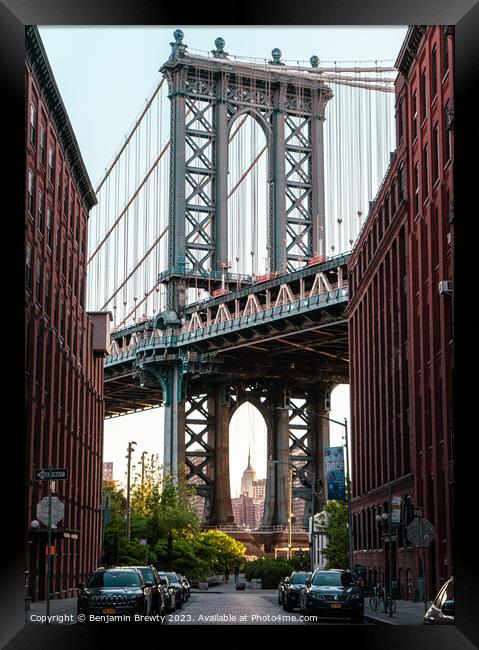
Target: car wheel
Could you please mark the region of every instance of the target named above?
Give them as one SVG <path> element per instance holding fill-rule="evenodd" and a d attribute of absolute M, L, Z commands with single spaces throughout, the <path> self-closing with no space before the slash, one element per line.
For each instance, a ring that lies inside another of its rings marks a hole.
<path fill-rule="evenodd" d="M 182 600 L 178 600 L 176 603 L 176 608 L 178 609 L 182 609 L 183 604 Z"/>
<path fill-rule="evenodd" d="M 292 610 L 291 604 L 288 599 L 289 598 L 286 598 L 283 603 L 283 610 L 287 612 L 291 612 Z"/>

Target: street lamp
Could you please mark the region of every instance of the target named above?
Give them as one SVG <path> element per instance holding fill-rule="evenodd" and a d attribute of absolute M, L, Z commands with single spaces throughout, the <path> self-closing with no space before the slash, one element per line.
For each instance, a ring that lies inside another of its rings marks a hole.
<path fill-rule="evenodd" d="M 385 534 L 384 530 L 387 529 L 387 532 L 389 541 L 388 564 L 388 586 L 389 598 L 392 599 L 392 537 L 391 512 L 384 512 L 381 514 L 376 514 L 375 519 L 382 531 L 382 538 L 385 543 Z M 393 615 L 393 610 L 392 605 L 389 608 L 390 617 L 394 616 Z M 388 509 L 391 510 L 391 504 Z"/>
<path fill-rule="evenodd" d="M 347 418 L 344 418 L 344 423 L 318 413 L 307 410 L 312 415 L 334 423 L 344 427 L 344 443 L 346 457 L 347 477 L 347 493 L 348 515 L 348 540 L 349 562 L 349 569 L 352 573 L 353 568 L 352 541 L 352 518 L 351 495 L 351 487 L 349 467 L 349 455 Z M 276 407 L 276 410 L 283 411 L 289 411 L 289 407 Z"/>

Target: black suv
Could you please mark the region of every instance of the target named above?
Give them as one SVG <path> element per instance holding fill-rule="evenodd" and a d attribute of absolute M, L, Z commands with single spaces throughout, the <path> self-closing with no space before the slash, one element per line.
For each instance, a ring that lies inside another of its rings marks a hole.
<path fill-rule="evenodd" d="M 181 584 L 177 575 L 175 572 L 168 572 L 160 571 L 159 574 L 160 577 L 166 577 L 170 583 L 170 587 L 174 587 L 175 593 L 176 608 L 181 609 L 183 605 L 184 601 L 184 593 L 182 584 Z"/>
<path fill-rule="evenodd" d="M 138 569 L 143 576 L 146 586 L 151 587 L 152 597 L 152 612 L 161 616 L 163 616 L 167 613 L 166 596 L 167 587 L 160 582 L 160 577 L 153 566 L 136 566 L 131 568 Z"/>
<path fill-rule="evenodd" d="M 89 622 L 88 614 L 103 615 L 139 614 L 150 615 L 152 607 L 152 598 L 151 587 L 147 586 L 141 573 L 138 569 L 129 567 L 125 568 L 116 567 L 107 569 L 101 567 L 92 573 L 85 584 L 79 585 L 80 591 L 77 602 L 77 614 L 87 615 L 85 622 Z"/>
<path fill-rule="evenodd" d="M 305 587 L 306 582 L 311 577 L 311 572 L 294 571 L 288 579 L 285 579 L 283 586 L 282 601 L 284 611 L 291 612 L 296 607 L 300 607 L 300 596 Z"/>
<path fill-rule="evenodd" d="M 333 569 L 329 570 L 317 569 L 313 573 L 301 595 L 301 603 L 300 608 L 303 613 L 328 616 L 328 617 L 343 616 L 351 618 L 354 622 L 363 622 L 364 610 L 364 599 L 362 591 L 355 581 L 351 571 Z"/>
<path fill-rule="evenodd" d="M 158 573 L 160 584 L 165 590 L 165 599 L 166 613 L 171 613 L 175 611 L 177 606 L 176 603 L 176 591 L 173 585 L 171 585 L 169 579 L 164 575 Z"/>

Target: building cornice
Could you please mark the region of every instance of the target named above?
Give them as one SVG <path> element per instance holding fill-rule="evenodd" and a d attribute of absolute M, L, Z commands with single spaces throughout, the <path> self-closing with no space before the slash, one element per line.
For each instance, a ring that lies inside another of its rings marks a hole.
<path fill-rule="evenodd" d="M 59 140 L 64 150 L 66 159 L 70 167 L 72 175 L 77 183 L 80 193 L 88 212 L 97 202 L 96 196 L 87 171 L 70 121 L 51 68 L 37 26 L 26 26 L 26 59 L 29 66 L 38 83 L 39 87 L 57 131 Z"/>
<path fill-rule="evenodd" d="M 425 34 L 427 27 L 426 25 L 411 25 L 408 29 L 406 36 L 395 63 L 395 66 L 403 76 L 407 76 L 413 62 L 418 52 L 420 43 L 424 34 Z"/>

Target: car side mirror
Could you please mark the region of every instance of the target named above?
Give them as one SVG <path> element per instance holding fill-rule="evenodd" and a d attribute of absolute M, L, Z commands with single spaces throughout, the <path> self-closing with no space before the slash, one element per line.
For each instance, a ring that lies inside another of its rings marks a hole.
<path fill-rule="evenodd" d="M 442 607 L 442 611 L 445 615 L 453 617 L 455 613 L 455 605 L 454 601 L 450 600 L 446 600 Z"/>

